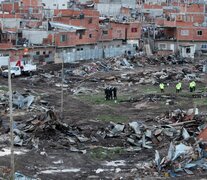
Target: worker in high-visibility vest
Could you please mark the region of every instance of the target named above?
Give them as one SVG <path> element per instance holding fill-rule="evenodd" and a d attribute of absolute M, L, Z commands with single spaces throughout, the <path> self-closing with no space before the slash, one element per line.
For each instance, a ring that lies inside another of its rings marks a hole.
<path fill-rule="evenodd" d="M 176 93 L 179 93 L 180 92 L 182 87 L 182 83 L 180 82 L 176 84 Z"/>
<path fill-rule="evenodd" d="M 194 92 L 196 88 L 196 85 L 195 81 L 192 81 L 193 89 Z"/>
<path fill-rule="evenodd" d="M 189 85 L 190 91 L 191 92 L 193 92 L 195 89 L 195 82 L 193 80 L 192 83 L 191 81 Z"/>
<path fill-rule="evenodd" d="M 163 83 L 159 83 L 161 84 L 159 85 L 161 93 L 164 92 L 165 85 Z"/>
<path fill-rule="evenodd" d="M 182 83 L 180 82 L 179 81 L 180 91 L 182 91 Z"/>

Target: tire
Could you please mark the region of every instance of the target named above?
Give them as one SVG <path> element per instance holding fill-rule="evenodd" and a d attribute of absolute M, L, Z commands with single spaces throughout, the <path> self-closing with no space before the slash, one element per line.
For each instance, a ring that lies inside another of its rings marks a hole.
<path fill-rule="evenodd" d="M 14 78 L 15 76 L 14 72 L 12 75 L 11 73 L 11 78 Z"/>

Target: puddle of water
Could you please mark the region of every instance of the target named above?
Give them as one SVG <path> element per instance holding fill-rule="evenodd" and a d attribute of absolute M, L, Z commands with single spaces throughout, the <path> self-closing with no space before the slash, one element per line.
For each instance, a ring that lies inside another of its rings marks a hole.
<path fill-rule="evenodd" d="M 97 174 L 107 171 L 114 171 L 113 167 L 112 169 L 105 169 L 97 168 L 99 169 L 95 170 L 96 174 Z"/>
<path fill-rule="evenodd" d="M 0 157 L 10 155 L 11 154 L 11 150 L 6 148 L 3 148 L 0 152 Z M 14 150 L 14 154 L 16 155 L 20 155 L 25 154 L 29 151 L 28 150 L 22 149 L 20 150 Z"/>
<path fill-rule="evenodd" d="M 150 168 L 151 164 L 152 163 L 146 162 L 139 162 L 141 163 L 137 163 L 136 166 L 135 164 L 136 168 L 141 169 Z"/>
<path fill-rule="evenodd" d="M 103 170 L 105 169 L 100 169 L 100 168 L 95 171 L 97 174 L 98 174 L 105 171 Z"/>
<path fill-rule="evenodd" d="M 115 171 L 117 173 L 118 173 L 122 170 L 120 168 L 116 168 Z"/>
<path fill-rule="evenodd" d="M 80 169 L 76 168 L 72 168 L 68 169 L 52 169 L 48 170 L 50 169 L 41 171 L 40 172 L 39 174 L 47 174 L 62 173 L 75 173 L 80 171 Z"/>
<path fill-rule="evenodd" d="M 63 160 L 59 160 L 57 161 L 53 161 L 53 164 L 62 164 L 63 162 Z"/>
<path fill-rule="evenodd" d="M 112 161 L 108 162 L 108 160 L 105 165 L 107 166 L 111 166 L 115 167 L 120 166 L 125 166 L 126 165 L 124 160 L 115 160 L 117 161 Z"/>

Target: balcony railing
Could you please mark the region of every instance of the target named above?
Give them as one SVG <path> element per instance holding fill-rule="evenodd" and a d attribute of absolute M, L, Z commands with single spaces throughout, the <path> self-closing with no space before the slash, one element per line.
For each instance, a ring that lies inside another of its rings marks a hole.
<path fill-rule="evenodd" d="M 176 40 L 176 38 L 172 36 L 164 35 L 156 35 L 155 38 L 155 40 L 172 40 L 172 41 Z"/>

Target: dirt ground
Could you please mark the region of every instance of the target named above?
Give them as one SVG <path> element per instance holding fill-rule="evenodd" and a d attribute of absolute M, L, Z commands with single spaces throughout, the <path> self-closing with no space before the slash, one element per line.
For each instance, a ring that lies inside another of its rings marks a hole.
<path fill-rule="evenodd" d="M 152 100 L 155 96 L 160 96 L 159 85 L 153 85 L 149 84 L 143 85 L 138 83 L 130 84 L 122 81 L 112 80 L 108 81 L 103 79 L 107 77 L 115 76 L 119 76 L 124 73 L 133 73 L 154 71 L 158 71 L 164 67 L 158 66 L 138 67 L 134 69 L 130 70 L 103 72 L 98 72 L 86 77 L 70 76 L 66 75 L 67 84 L 70 86 L 64 90 L 64 109 L 62 122 L 77 128 L 87 137 L 94 135 L 98 130 L 107 128 L 111 122 L 128 124 L 127 123 L 133 121 L 139 121 L 149 126 L 154 126 L 161 122 L 156 121 L 156 117 L 165 115 L 168 112 L 179 108 L 187 110 L 196 106 L 201 113 L 207 113 L 207 98 L 193 98 L 188 89 L 188 82 L 183 82 L 183 91 L 179 94 L 175 93 L 175 85 L 176 81 L 170 82 L 164 94 L 174 102 L 172 105 L 166 105 L 166 99 L 160 99 Z M 170 143 L 170 139 L 165 139 L 156 145 L 151 149 L 143 149 L 140 151 L 126 151 L 129 146 L 121 136 L 102 139 L 92 142 L 84 142 L 78 144 L 78 149 L 85 150 L 84 153 L 70 151 L 71 146 L 66 140 L 64 144 L 60 143 L 58 138 L 59 134 L 54 132 L 41 138 L 38 149 L 26 147 L 14 147 L 19 151 L 27 149 L 27 152 L 15 156 L 15 172 L 19 172 L 27 176 L 44 180 L 75 179 L 161 179 L 166 178 L 163 172 L 159 173 L 153 170 L 152 162 L 155 156 L 155 150 L 159 150 L 161 153 L 166 154 Z M 47 102 L 49 107 L 55 111 L 59 117 L 61 104 L 61 88 L 54 85 L 61 82 L 60 76 L 50 79 L 41 77 L 39 74 L 32 77 L 17 77 L 12 80 L 12 85 L 13 91 L 24 93 L 26 89 L 34 91 L 36 96 Z M 114 85 L 118 87 L 118 101 L 104 101 L 104 85 Z M 18 122 L 24 122 L 39 112 L 19 109 L 14 111 L 14 120 Z M 6 169 L 10 167 L 10 156 L 0 156 L 0 179 L 7 179 Z M 203 179 L 207 176 L 206 172 L 201 170 L 192 175 L 188 175 L 184 173 L 177 179 Z M 0 150 L 9 146 L 8 134 L 0 133 Z M 92 89 L 93 93 L 74 95 L 72 91 L 78 87 L 82 87 Z M 61 66 L 55 65 L 50 65 L 50 67 L 42 67 L 42 69 L 48 72 L 55 71 L 60 71 Z M 199 92 L 207 87 L 206 81 L 198 82 L 197 90 Z M 7 78 L 0 77 L 0 87 L 7 87 Z M 179 72 L 181 68 L 178 64 L 172 67 Z M 9 118 L 7 113 L 1 117 L 8 122 Z M 201 73 L 203 80 L 207 79 L 207 75 Z M 66 68 L 71 67 L 68 64 Z"/>

